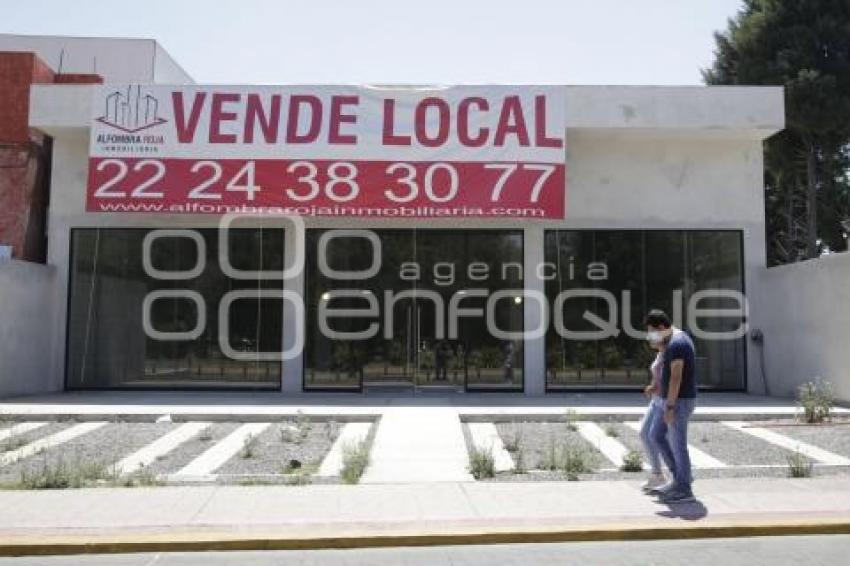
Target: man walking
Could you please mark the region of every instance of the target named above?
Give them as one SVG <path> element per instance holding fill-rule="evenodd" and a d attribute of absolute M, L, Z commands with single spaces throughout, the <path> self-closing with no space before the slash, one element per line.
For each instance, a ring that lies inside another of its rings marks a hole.
<path fill-rule="evenodd" d="M 694 411 L 697 392 L 695 369 L 695 350 L 693 342 L 686 332 L 674 327 L 666 312 L 654 309 L 646 315 L 647 340 L 664 344 L 661 386 L 661 396 L 664 404 L 663 411 L 659 411 L 650 433 L 672 475 L 670 483 L 653 491 L 663 503 L 684 503 L 694 501 L 691 485 L 693 480 L 688 450 L 687 431 L 689 420 Z"/>

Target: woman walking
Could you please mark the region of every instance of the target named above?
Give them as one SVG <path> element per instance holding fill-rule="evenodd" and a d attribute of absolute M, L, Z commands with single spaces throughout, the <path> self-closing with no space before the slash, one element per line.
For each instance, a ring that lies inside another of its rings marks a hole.
<path fill-rule="evenodd" d="M 653 423 L 658 422 L 664 409 L 664 402 L 661 396 L 661 384 L 663 360 L 663 342 L 650 342 L 649 347 L 657 351 L 656 356 L 650 366 L 651 381 L 644 390 L 644 394 L 649 400 L 640 428 L 640 436 L 650 468 L 650 474 L 645 483 L 641 486 L 644 491 L 650 491 L 658 488 L 665 484 L 666 480 L 663 474 L 659 449 L 653 439 L 652 432 Z"/>

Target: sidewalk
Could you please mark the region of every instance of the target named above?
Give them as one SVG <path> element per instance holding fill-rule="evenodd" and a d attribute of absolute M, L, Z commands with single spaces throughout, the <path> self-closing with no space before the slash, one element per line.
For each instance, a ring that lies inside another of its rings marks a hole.
<path fill-rule="evenodd" d="M 355 485 L 314 485 L 294 487 L 242 486 L 157 487 L 128 489 L 112 488 L 53 491 L 0 491 L 0 555 L 181 550 L 318 548 L 586 540 L 613 540 L 758 535 L 762 534 L 850 533 L 850 478 L 770 479 L 699 480 L 694 488 L 700 502 L 668 507 L 639 492 L 639 481 L 538 483 L 529 482 L 503 483 L 475 482 Z"/>

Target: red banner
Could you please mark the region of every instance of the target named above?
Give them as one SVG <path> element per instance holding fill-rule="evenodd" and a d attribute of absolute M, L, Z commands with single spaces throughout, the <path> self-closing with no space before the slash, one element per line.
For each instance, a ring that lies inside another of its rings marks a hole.
<path fill-rule="evenodd" d="M 420 217 L 479 217 L 564 218 L 566 192 L 562 108 L 554 87 L 459 87 L 428 92 L 412 89 L 377 90 L 352 87 L 152 87 L 130 86 L 125 89 L 103 85 L 96 96 L 96 116 L 93 123 L 86 210 L 94 212 L 121 212 L 223 214 L 230 212 L 293 214 L 307 216 Z"/>

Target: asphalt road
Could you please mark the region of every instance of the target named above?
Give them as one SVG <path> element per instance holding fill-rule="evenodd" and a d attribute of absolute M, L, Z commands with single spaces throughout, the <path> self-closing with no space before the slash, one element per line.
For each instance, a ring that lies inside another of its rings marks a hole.
<path fill-rule="evenodd" d="M 769 537 L 754 538 L 574 543 L 370 549 L 299 551 L 177 553 L 0 558 L 0 565 L 31 566 L 187 566 L 191 565 L 214 566 L 364 566 L 395 565 L 416 566 L 482 566 L 505 565 L 527 566 L 562 565 L 602 566 L 607 565 L 641 565 L 736 566 L 781 565 L 832 566 L 845 562 L 850 543 L 850 535 Z"/>

